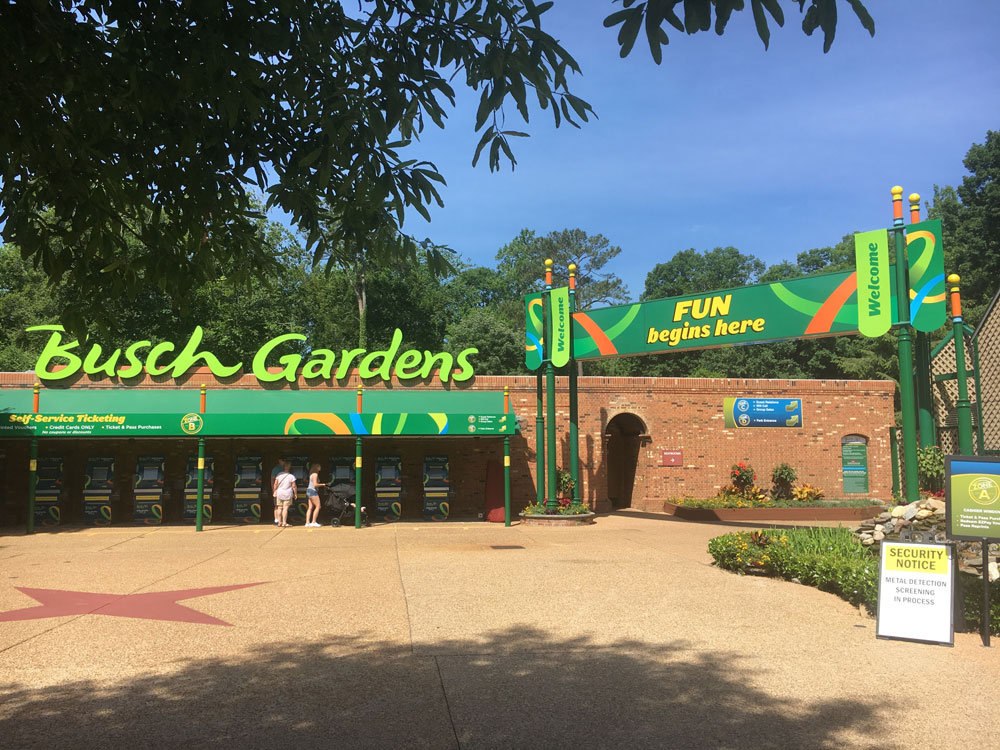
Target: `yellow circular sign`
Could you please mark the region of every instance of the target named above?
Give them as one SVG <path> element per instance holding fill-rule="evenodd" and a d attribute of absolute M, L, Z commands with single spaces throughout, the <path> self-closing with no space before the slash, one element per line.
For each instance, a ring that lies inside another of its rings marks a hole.
<path fill-rule="evenodd" d="M 968 491 L 971 499 L 978 504 L 983 505 L 990 505 L 996 502 L 1000 496 L 1000 486 L 994 478 L 990 477 L 978 477 L 970 482 Z"/>
<path fill-rule="evenodd" d="M 188 413 L 181 418 L 181 428 L 184 433 L 192 435 L 200 432 L 203 427 L 203 419 L 198 413 Z"/>

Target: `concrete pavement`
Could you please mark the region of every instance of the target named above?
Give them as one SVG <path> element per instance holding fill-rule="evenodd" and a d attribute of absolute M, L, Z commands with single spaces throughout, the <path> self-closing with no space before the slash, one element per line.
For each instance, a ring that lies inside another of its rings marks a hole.
<path fill-rule="evenodd" d="M 361 530 L 214 526 L 197 535 L 190 527 L 81 529 L 0 536 L 0 733 L 4 747 L 220 747 L 635 748 L 944 748 L 995 745 L 1000 648 L 982 649 L 976 634 L 957 634 L 955 648 L 876 640 L 874 621 L 830 594 L 782 581 L 738 576 L 711 567 L 707 541 L 736 527 L 689 523 L 666 516 L 626 512 L 600 518 L 594 527 L 543 528 L 455 522 L 383 525 Z M 4 613 L 43 605 L 18 588 L 125 595 L 94 610 L 80 594 L 42 594 L 77 613 L 3 622 Z M 224 622 L 227 626 L 178 621 L 181 606 Z M 194 590 L 250 583 L 261 585 L 176 599 Z M 142 598 L 152 592 L 183 592 Z"/>

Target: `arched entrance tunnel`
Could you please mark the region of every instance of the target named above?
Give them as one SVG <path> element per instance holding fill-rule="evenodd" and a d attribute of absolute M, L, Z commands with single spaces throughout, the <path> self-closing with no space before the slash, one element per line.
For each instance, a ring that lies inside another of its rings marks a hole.
<path fill-rule="evenodd" d="M 644 438 L 648 437 L 646 427 L 640 418 L 630 413 L 621 413 L 612 418 L 608 424 L 604 434 L 607 466 L 608 498 L 614 509 L 631 507 L 640 448 Z"/>

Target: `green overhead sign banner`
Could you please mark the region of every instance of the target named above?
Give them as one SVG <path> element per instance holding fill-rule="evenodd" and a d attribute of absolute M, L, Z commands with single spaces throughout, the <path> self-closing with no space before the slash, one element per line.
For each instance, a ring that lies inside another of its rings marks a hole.
<path fill-rule="evenodd" d="M 867 337 L 876 338 L 888 332 L 892 324 L 890 309 L 892 297 L 887 233 L 884 229 L 855 234 L 854 238 L 858 295 L 858 328 L 860 333 Z"/>
<path fill-rule="evenodd" d="M 0 437 L 101 437 L 196 436 L 200 437 L 262 435 L 397 435 L 402 436 L 435 435 L 473 436 L 510 435 L 516 433 L 517 421 L 514 414 L 480 414 L 433 412 L 423 413 L 347 413 L 313 412 L 243 413 L 223 413 L 151 414 L 117 413 L 73 414 L 67 413 L 5 414 L 0 422 Z"/>
<path fill-rule="evenodd" d="M 790 280 L 573 313 L 573 342 L 575 358 L 582 360 L 619 356 L 629 356 L 794 339 L 859 333 L 859 288 L 857 271 L 816 275 Z M 879 275 L 884 276 L 887 293 L 879 298 L 892 323 L 897 323 L 892 265 L 886 264 L 879 268 Z M 542 361 L 531 347 L 535 345 L 530 314 L 525 358 L 528 364 Z M 530 312 L 533 303 L 526 298 Z"/>
<path fill-rule="evenodd" d="M 906 240 L 909 276 L 910 317 L 914 328 L 919 331 L 928 332 L 936 331 L 945 324 L 947 315 L 943 248 L 941 234 L 941 219 L 937 219 L 908 225 L 906 233 Z"/>

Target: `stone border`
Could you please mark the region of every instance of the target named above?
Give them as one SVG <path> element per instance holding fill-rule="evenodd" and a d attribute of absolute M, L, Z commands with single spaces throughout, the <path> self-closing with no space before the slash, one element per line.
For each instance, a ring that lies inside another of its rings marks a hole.
<path fill-rule="evenodd" d="M 575 526 L 590 525 L 594 523 L 595 513 L 591 512 L 586 514 L 566 515 L 558 515 L 528 514 L 520 513 L 521 522 L 525 525 L 544 526 Z"/>
<path fill-rule="evenodd" d="M 702 522 L 745 521 L 846 521 L 867 519 L 883 511 L 883 507 L 876 505 L 865 507 L 746 508 L 689 508 L 664 501 L 664 511 L 668 514 L 686 520 Z"/>

